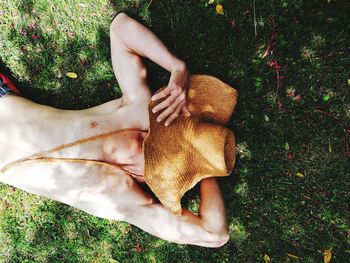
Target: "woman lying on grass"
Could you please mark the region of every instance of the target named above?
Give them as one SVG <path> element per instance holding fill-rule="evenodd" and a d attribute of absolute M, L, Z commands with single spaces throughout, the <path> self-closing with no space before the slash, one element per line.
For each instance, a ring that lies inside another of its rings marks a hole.
<path fill-rule="evenodd" d="M 76 111 L 55 109 L 51 107 L 37 104 L 14 94 L 18 92 L 10 80 L 1 74 L 0 103 L 0 168 L 8 167 L 26 157 L 30 161 L 39 152 L 43 152 L 56 147 L 56 151 L 49 152 L 55 157 L 62 157 L 65 149 L 57 149 L 59 145 L 64 145 L 84 139 L 129 128 L 130 132 L 120 134 L 93 144 L 78 144 L 69 152 L 82 159 L 98 160 L 121 165 L 123 169 L 118 170 L 112 174 L 107 168 L 90 165 L 82 166 L 66 165 L 66 163 L 56 163 L 46 166 L 33 163 L 30 169 L 25 166 L 18 166 L 8 172 L 3 169 L 0 175 L 0 182 L 76 207 L 92 215 L 109 219 L 126 221 L 154 235 L 171 242 L 211 247 L 219 247 L 226 243 L 229 237 L 223 200 L 218 184 L 214 178 L 203 179 L 200 184 L 200 202 L 199 217 L 183 208 L 181 215 L 175 216 L 167 210 L 154 198 L 140 187 L 144 183 L 142 179 L 144 160 L 142 144 L 149 128 L 148 104 L 151 98 L 151 93 L 146 82 L 146 70 L 141 57 L 147 57 L 172 73 L 168 86 L 152 98 L 156 100 L 164 100 L 152 109 L 159 114 L 158 121 L 167 126 L 181 114 L 188 116 L 186 92 L 189 76 L 185 63 L 174 56 L 152 32 L 124 13 L 119 13 L 111 24 L 111 54 L 114 72 L 124 95 L 120 98 L 92 108 Z"/>

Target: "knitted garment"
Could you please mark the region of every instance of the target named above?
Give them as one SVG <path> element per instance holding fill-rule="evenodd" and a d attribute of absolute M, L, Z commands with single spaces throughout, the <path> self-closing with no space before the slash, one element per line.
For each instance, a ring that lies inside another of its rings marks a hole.
<path fill-rule="evenodd" d="M 225 127 L 233 112 L 236 104 L 238 95 L 236 90 L 218 79 L 207 75 L 191 75 L 188 93 L 188 108 L 191 113 L 191 117 L 179 116 L 166 128 L 163 123 L 159 123 L 155 120 L 159 114 L 152 113 L 151 109 L 162 101 L 150 102 L 149 107 L 150 129 L 143 143 L 145 160 L 144 180 L 166 209 L 175 214 L 181 214 L 181 199 L 186 192 L 193 187 L 201 180 L 208 177 L 229 175 L 232 171 L 235 161 L 235 141 L 233 132 Z"/>

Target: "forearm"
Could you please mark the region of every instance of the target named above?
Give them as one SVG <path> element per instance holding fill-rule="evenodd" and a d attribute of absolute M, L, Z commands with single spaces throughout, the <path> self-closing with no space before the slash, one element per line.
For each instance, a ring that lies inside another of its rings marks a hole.
<path fill-rule="evenodd" d="M 113 28 L 121 44 L 132 52 L 141 56 L 148 58 L 170 72 L 176 68 L 185 67 L 185 64 L 169 51 L 165 45 L 161 41 L 157 36 L 144 26 L 128 16 L 124 13 L 120 13 L 113 21 Z"/>
<path fill-rule="evenodd" d="M 225 209 L 219 186 L 214 178 L 208 178 L 201 181 L 201 200 L 198 217 L 189 211 L 184 209 L 181 216 L 175 216 L 168 211 L 160 204 L 155 204 L 143 206 L 139 206 L 134 208 L 130 207 L 125 221 L 135 225 L 154 235 L 172 242 L 183 244 L 190 244 L 208 247 L 218 247 L 223 245 L 229 240 L 226 218 Z"/>
<path fill-rule="evenodd" d="M 206 178 L 201 181 L 200 190 L 200 199 L 201 201 L 199 209 L 199 217 L 201 218 L 205 228 L 212 232 L 219 233 L 226 233 L 228 230 L 225 207 L 223 199 L 220 188 L 215 178 L 211 177 L 212 178 Z"/>
<path fill-rule="evenodd" d="M 188 244 L 207 247 L 217 247 L 221 246 L 227 242 L 226 234 L 209 232 L 203 225 L 203 221 L 188 210 L 183 210 L 182 216 L 175 216 L 168 211 L 160 204 L 152 204 L 154 205 L 139 206 L 133 211 L 131 211 L 132 207 L 128 209 L 128 215 L 124 220 L 156 236 L 174 243 L 184 244 Z"/>

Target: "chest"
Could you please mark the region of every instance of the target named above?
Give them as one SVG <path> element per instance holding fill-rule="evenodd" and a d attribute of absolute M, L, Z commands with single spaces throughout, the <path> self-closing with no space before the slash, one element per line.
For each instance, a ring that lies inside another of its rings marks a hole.
<path fill-rule="evenodd" d="M 92 109 L 77 111 L 69 111 L 53 109 L 46 106 L 38 105 L 27 101 L 28 105 L 21 105 L 21 101 L 16 101 L 14 105 L 7 105 L 15 108 L 15 111 L 8 112 L 8 114 L 0 116 L 0 154 L 2 157 L 0 161 L 0 168 L 8 163 L 58 146 L 101 134 L 108 133 L 122 129 L 129 128 L 135 128 L 147 130 L 149 126 L 148 113 L 146 103 L 136 103 L 119 107 L 105 112 L 100 106 Z M 96 149 L 90 148 L 85 151 L 92 152 Z"/>

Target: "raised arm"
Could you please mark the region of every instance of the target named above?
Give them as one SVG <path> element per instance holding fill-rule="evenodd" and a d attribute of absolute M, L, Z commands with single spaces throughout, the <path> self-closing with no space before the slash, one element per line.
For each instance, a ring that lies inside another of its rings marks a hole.
<path fill-rule="evenodd" d="M 168 88 L 161 93 L 158 93 L 155 98 L 159 99 L 167 97 L 166 101 L 162 105 L 158 105 L 155 111 L 162 111 L 159 121 L 166 119 L 169 124 L 178 116 L 181 110 L 185 114 L 189 114 L 186 104 L 186 92 L 189 75 L 187 69 L 186 64 L 169 51 L 165 45 L 151 31 L 141 24 L 124 13 L 120 13 L 114 19 L 111 26 L 111 46 L 112 62 L 115 74 L 127 102 L 131 102 L 136 98 L 140 96 L 144 96 L 144 93 L 149 91 L 146 81 L 146 69 L 142 61 L 141 57 L 145 57 L 150 59 L 171 73 Z"/>
<path fill-rule="evenodd" d="M 184 209 L 181 216 L 175 216 L 170 213 L 160 204 L 145 205 L 134 207 L 129 211 L 124 220 L 156 236 L 169 241 L 182 244 L 189 244 L 207 247 L 219 247 L 225 244 L 229 238 L 224 204 L 219 186 L 214 178 L 209 178 L 201 180 L 200 191 L 200 201 L 199 215 L 197 216 L 187 210 Z"/>

